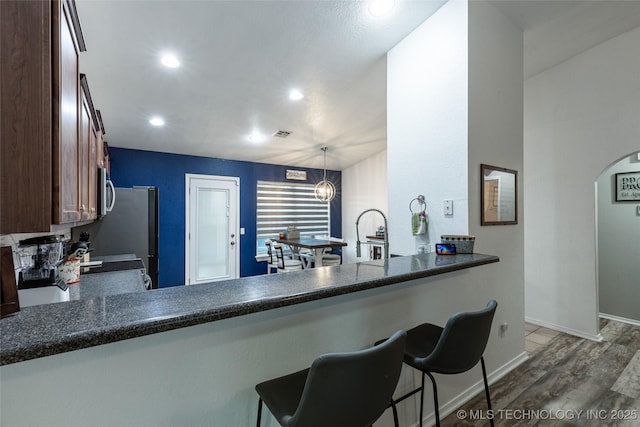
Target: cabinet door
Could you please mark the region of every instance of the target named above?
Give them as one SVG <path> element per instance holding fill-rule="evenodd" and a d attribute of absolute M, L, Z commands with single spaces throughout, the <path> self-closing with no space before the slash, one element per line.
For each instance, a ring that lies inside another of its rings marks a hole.
<path fill-rule="evenodd" d="M 103 135 L 101 131 L 98 131 L 96 144 L 97 164 L 98 167 L 103 168 L 105 167 L 105 161 L 103 145 L 104 144 Z"/>
<path fill-rule="evenodd" d="M 83 91 L 80 115 L 80 125 L 79 156 L 78 177 L 80 192 L 80 211 L 82 220 L 90 219 L 90 184 L 91 186 L 90 167 L 91 147 L 95 140 L 93 128 L 91 121 L 90 109 Z M 92 181 L 95 183 L 95 179 Z"/>
<path fill-rule="evenodd" d="M 91 137 L 89 149 L 89 164 L 88 171 L 89 175 L 88 180 L 88 197 L 89 219 L 97 219 L 97 189 L 98 159 L 98 143 L 99 139 L 98 137 L 99 131 L 92 125 L 90 136 Z"/>
<path fill-rule="evenodd" d="M 80 143 L 81 155 L 79 168 L 80 178 L 79 176 L 81 202 L 80 207 L 82 214 L 82 219 L 97 219 L 97 188 L 98 146 L 100 127 L 95 109 L 92 100 L 88 84 L 86 75 L 80 74 L 80 81 L 82 92 L 81 112 L 80 123 L 81 128 L 80 135 Z"/>
<path fill-rule="evenodd" d="M 51 62 L 50 43 L 51 25 L 51 6 L 48 2 L 18 1 L 0 1 L 0 15 L 2 22 L 0 26 L 0 113 L 0 234 L 49 231 L 51 223 L 51 139 Z"/>
<path fill-rule="evenodd" d="M 79 168 L 81 154 L 79 132 L 80 103 L 79 90 L 79 48 L 74 26 L 72 20 L 71 8 L 66 0 L 53 1 L 53 32 L 54 36 L 53 51 L 53 200 L 53 223 L 60 224 L 82 220 L 80 195 Z"/>
<path fill-rule="evenodd" d="M 110 156 L 108 146 L 108 142 L 103 139 L 103 144 L 102 142 L 103 152 L 103 158 L 104 166 L 107 171 L 108 174 L 110 174 Z"/>
<path fill-rule="evenodd" d="M 103 122 L 100 110 L 96 109 L 95 111 L 97 120 L 97 140 L 96 144 L 97 150 L 97 166 L 100 168 L 106 168 L 108 174 L 109 170 L 109 166 L 107 157 L 106 153 L 107 147 L 104 137 L 105 131 Z"/>

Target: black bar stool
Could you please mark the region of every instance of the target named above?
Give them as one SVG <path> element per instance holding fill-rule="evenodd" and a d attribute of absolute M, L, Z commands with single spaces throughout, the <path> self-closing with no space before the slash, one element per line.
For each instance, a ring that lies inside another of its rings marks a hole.
<path fill-rule="evenodd" d="M 379 418 L 391 403 L 395 425 L 398 426 L 397 412 L 392 400 L 392 396 L 398 382 L 401 370 L 407 332 L 399 331 L 378 346 L 354 352 L 324 354 L 315 359 L 310 368 L 258 384 L 255 388 L 259 396 L 257 426 L 260 427 L 263 401 L 282 427 L 369 427 Z"/>
<path fill-rule="evenodd" d="M 484 309 L 477 311 L 456 313 L 448 321 L 444 328 L 431 324 L 425 323 L 407 331 L 407 339 L 404 362 L 410 366 L 422 372 L 422 379 L 420 387 L 395 400 L 395 404 L 421 391 L 419 426 L 422 426 L 424 399 L 425 375 L 429 376 L 433 386 L 436 426 L 440 426 L 439 409 L 436 381 L 431 373 L 450 374 L 456 374 L 465 372 L 473 368 L 480 360 L 482 369 L 486 398 L 489 410 L 491 410 L 491 404 L 485 364 L 482 356 L 487 344 L 490 333 L 492 321 L 497 307 L 497 301 L 491 300 Z M 493 419 L 489 419 L 492 427 L 494 424 Z"/>

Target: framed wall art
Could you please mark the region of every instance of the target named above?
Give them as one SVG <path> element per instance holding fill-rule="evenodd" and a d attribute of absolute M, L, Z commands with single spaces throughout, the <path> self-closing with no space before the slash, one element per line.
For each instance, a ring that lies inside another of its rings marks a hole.
<path fill-rule="evenodd" d="M 298 170 L 291 170 L 287 169 L 286 172 L 286 179 L 293 180 L 297 180 L 306 181 L 307 179 L 307 173 L 306 171 Z"/>
<path fill-rule="evenodd" d="M 640 201 L 640 171 L 634 172 L 619 173 L 615 174 L 615 187 L 616 202 L 627 201 Z"/>

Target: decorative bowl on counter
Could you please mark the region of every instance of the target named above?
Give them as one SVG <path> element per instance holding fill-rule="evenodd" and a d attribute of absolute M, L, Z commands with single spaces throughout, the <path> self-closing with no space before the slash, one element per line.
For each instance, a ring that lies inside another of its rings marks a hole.
<path fill-rule="evenodd" d="M 471 235 L 441 235 L 441 243 L 455 244 L 456 248 L 456 253 L 461 254 L 469 254 L 473 253 L 475 240 L 475 236 Z"/>

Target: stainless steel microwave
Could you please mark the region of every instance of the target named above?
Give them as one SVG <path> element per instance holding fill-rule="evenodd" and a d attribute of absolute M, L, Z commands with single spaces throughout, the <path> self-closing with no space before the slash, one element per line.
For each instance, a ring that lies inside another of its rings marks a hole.
<path fill-rule="evenodd" d="M 98 168 L 98 216 L 104 216 L 113 209 L 115 202 L 115 189 L 111 180 L 108 180 L 106 168 Z"/>

